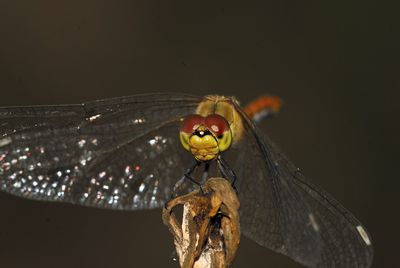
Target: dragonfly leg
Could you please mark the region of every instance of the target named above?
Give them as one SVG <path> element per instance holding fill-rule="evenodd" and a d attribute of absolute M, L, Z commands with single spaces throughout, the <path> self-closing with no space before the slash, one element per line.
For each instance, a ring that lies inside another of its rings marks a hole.
<path fill-rule="evenodd" d="M 174 186 L 171 194 L 171 198 L 175 197 L 176 193 L 183 184 L 186 179 L 197 185 L 201 186 L 201 184 L 194 179 L 191 175 L 201 163 L 202 162 L 197 161 L 196 159 L 195 161 L 189 169 L 188 168 L 182 177 L 182 178 L 177 181 Z"/>
<path fill-rule="evenodd" d="M 201 164 L 202 163 L 196 160 L 195 160 L 194 164 L 186 171 L 181 179 L 182 180 L 187 179 L 193 183 L 199 186 L 201 186 L 201 184 L 195 179 L 190 175 L 196 170 L 197 166 L 198 168 Z"/>
<path fill-rule="evenodd" d="M 220 156 L 217 159 L 217 161 L 218 167 L 221 173 L 226 179 L 231 180 L 231 185 L 236 191 L 235 184 L 237 177 L 234 171 L 230 167 L 226 161 Z"/>
<path fill-rule="evenodd" d="M 189 173 L 188 172 L 184 174 L 184 175 L 183 179 L 187 179 L 194 184 L 198 186 L 199 186 L 201 192 L 204 194 L 204 192 L 202 187 L 202 183 L 200 183 L 195 179 L 191 176 L 191 174 L 195 169 L 197 167 L 201 165 L 201 162 L 196 162 L 198 163 L 196 167 Z M 207 173 L 208 175 L 208 172 Z M 204 174 L 203 175 L 204 177 Z"/>

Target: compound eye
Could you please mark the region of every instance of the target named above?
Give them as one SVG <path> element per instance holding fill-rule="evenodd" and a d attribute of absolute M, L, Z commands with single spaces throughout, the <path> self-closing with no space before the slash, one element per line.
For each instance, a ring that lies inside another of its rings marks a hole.
<path fill-rule="evenodd" d="M 208 116 L 205 118 L 205 124 L 209 130 L 211 130 L 216 136 L 220 136 L 224 134 L 224 132 L 230 130 L 230 128 L 229 124 L 225 118 L 217 114 L 213 114 Z"/>
<path fill-rule="evenodd" d="M 190 115 L 185 118 L 182 124 L 180 131 L 183 132 L 190 134 L 192 134 L 200 125 L 204 123 L 204 117 L 194 114 L 195 115 Z"/>

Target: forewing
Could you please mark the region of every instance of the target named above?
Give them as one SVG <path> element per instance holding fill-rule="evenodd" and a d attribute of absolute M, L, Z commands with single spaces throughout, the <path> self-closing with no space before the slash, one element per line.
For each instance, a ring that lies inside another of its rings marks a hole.
<path fill-rule="evenodd" d="M 96 101 L 80 105 L 14 107 L 0 108 L 0 189 L 16 195 L 39 200 L 67 202 L 104 208 L 125 209 L 137 209 L 159 207 L 169 197 L 173 184 L 179 179 L 191 158 L 180 146 L 178 136 L 179 127 L 181 118 L 194 112 L 201 99 L 191 96 L 172 94 L 150 94 Z"/>
<path fill-rule="evenodd" d="M 237 162 L 234 168 L 238 176 L 238 188 L 241 205 L 241 226 L 244 234 L 261 245 L 288 256 L 300 263 L 309 267 L 370 267 L 373 255 L 372 245 L 365 228 L 356 218 L 328 194 L 307 181 L 302 174 L 273 144 L 237 107 L 242 116 L 246 130 L 245 137 L 236 147 Z"/>

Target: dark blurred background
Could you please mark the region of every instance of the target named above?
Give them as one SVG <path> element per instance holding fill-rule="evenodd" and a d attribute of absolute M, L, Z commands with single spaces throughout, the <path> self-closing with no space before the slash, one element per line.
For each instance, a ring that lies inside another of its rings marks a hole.
<path fill-rule="evenodd" d="M 399 47 L 399 26 L 395 21 L 399 8 L 374 1 L 323 1 L 319 2 L 274 0 L 254 5 L 247 4 L 237 5 L 227 1 L 9 1 L 0 1 L 0 105 L 80 103 L 89 100 L 148 92 L 180 92 L 201 95 L 213 93 L 237 96 L 243 104 L 262 94 L 271 93 L 283 98 L 285 105 L 278 117 L 260 124 L 267 133 L 310 179 L 330 192 L 365 224 L 372 236 L 375 250 L 374 267 L 394 267 L 397 263 L 399 234 L 398 181 L 399 117 L 399 59 L 396 54 Z M 93 209 L 64 204 L 35 202 L 0 193 L 0 267 L 178 267 L 170 260 L 173 249 L 172 237 L 161 221 L 160 210 L 132 212 L 122 212 Z M 285 257 L 271 252 L 243 238 L 234 267 L 301 267 Z"/>

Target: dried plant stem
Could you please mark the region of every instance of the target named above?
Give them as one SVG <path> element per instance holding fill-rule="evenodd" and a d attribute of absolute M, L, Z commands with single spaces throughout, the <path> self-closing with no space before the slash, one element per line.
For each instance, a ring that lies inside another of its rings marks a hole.
<path fill-rule="evenodd" d="M 180 264 L 182 268 L 203 268 L 230 267 L 233 261 L 237 249 L 240 242 L 240 227 L 238 210 L 240 205 L 238 199 L 234 190 L 226 179 L 220 178 L 209 178 L 201 190 L 197 190 L 183 196 L 179 196 L 169 201 L 163 211 L 163 221 L 168 227 L 174 238 L 174 242 L 179 259 Z M 173 210 L 178 206 L 183 206 L 183 216 L 181 224 L 177 219 Z"/>

